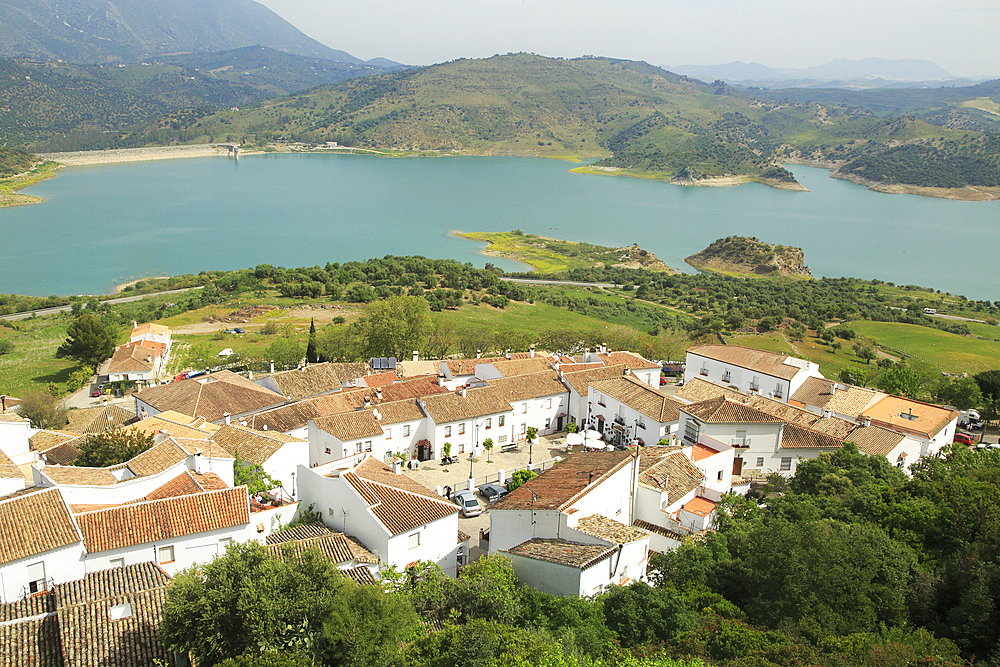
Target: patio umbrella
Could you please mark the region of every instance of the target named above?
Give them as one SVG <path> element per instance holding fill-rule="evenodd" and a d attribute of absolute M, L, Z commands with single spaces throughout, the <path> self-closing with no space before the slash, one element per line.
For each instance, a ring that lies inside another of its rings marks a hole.
<path fill-rule="evenodd" d="M 579 433 L 568 433 L 566 436 L 566 443 L 571 446 L 574 446 L 584 444 L 585 439 L 583 434 Z"/>
<path fill-rule="evenodd" d="M 602 440 L 602 435 L 598 430 L 590 429 L 584 432 L 584 437 L 586 441 L 595 440 Z"/>

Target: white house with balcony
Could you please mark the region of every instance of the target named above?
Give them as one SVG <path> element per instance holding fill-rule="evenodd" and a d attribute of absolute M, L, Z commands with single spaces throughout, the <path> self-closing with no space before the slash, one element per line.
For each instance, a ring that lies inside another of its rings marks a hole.
<path fill-rule="evenodd" d="M 812 362 L 784 355 L 731 345 L 700 345 L 688 349 L 685 370 L 685 383 L 697 377 L 744 392 L 752 392 L 786 402 L 803 384 L 810 377 L 822 378 L 818 365 Z"/>
<path fill-rule="evenodd" d="M 588 409 L 591 414 L 590 426 L 601 432 L 606 440 L 620 446 L 643 445 L 654 445 L 678 431 L 679 422 L 679 409 L 685 402 L 665 394 L 644 383 L 631 374 L 610 379 L 590 382 L 588 390 Z"/>
<path fill-rule="evenodd" d="M 380 557 L 383 567 L 393 566 L 400 571 L 420 560 L 438 564 L 446 574 L 453 577 L 457 574 L 458 556 L 462 546 L 458 528 L 458 506 L 445 500 L 406 476 L 397 474 L 370 455 L 364 454 L 345 458 L 312 468 L 299 467 L 299 499 L 307 505 L 314 504 L 323 515 L 324 523 L 358 540 L 370 551 Z"/>

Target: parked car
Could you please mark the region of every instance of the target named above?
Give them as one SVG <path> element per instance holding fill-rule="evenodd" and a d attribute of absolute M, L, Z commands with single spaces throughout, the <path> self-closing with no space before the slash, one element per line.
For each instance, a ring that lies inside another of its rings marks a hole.
<path fill-rule="evenodd" d="M 458 504 L 461 509 L 462 516 L 467 517 L 479 516 L 482 512 L 482 506 L 471 491 L 463 490 L 455 493 L 453 497 L 454 501 Z"/>
<path fill-rule="evenodd" d="M 970 435 L 965 433 L 956 433 L 953 440 L 954 443 L 964 444 L 968 446 L 974 446 L 974 441 Z"/>
<path fill-rule="evenodd" d="M 483 484 L 478 487 L 479 493 L 491 504 L 507 495 L 509 491 L 505 486 L 498 484 Z"/>
<path fill-rule="evenodd" d="M 959 427 L 968 430 L 980 430 L 984 428 L 985 424 L 982 420 L 971 418 L 967 420 L 959 423 Z"/>
<path fill-rule="evenodd" d="M 662 386 L 667 384 L 668 382 L 666 377 L 662 377 L 661 375 L 659 384 Z"/>
<path fill-rule="evenodd" d="M 237 334 L 243 334 L 245 333 L 244 329 L 237 327 L 233 329 L 233 332 Z"/>
<path fill-rule="evenodd" d="M 100 397 L 103 389 L 103 384 L 98 384 L 93 387 L 90 394 L 92 398 Z"/>

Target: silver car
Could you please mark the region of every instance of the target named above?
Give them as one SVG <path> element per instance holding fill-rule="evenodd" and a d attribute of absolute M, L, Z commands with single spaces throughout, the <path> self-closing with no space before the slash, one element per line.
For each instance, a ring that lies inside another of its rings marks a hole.
<path fill-rule="evenodd" d="M 471 491 L 463 490 L 455 493 L 453 497 L 455 501 L 461 509 L 462 516 L 467 517 L 472 517 L 480 515 L 483 510 L 479 501 Z"/>

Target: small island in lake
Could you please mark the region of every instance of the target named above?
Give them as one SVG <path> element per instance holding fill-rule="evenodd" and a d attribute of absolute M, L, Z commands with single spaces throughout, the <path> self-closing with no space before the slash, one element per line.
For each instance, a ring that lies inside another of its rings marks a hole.
<path fill-rule="evenodd" d="M 774 277 L 785 276 L 803 278 L 811 278 L 811 272 L 804 262 L 804 254 L 802 249 L 788 246 L 767 244 L 754 237 L 730 236 L 713 242 L 705 250 L 684 259 L 686 263 L 699 270 L 724 275 L 747 277 Z"/>
<path fill-rule="evenodd" d="M 612 266 L 628 268 L 642 268 L 650 270 L 671 273 L 677 272 L 637 244 L 615 248 L 580 242 L 567 241 L 530 234 L 516 230 L 509 232 L 454 232 L 455 236 L 491 244 L 480 253 L 488 256 L 512 259 L 528 265 L 540 273 L 554 273 L 573 269 Z"/>

